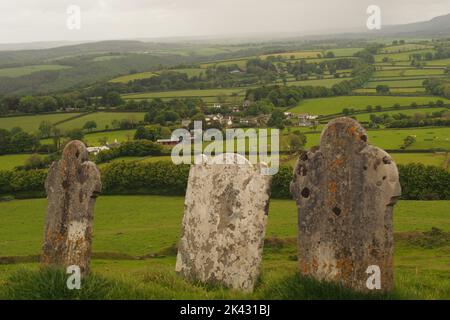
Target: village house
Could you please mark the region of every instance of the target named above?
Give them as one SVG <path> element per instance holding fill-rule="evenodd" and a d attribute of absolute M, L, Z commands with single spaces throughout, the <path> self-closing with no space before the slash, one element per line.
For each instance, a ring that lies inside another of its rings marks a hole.
<path fill-rule="evenodd" d="M 110 150 L 110 148 L 106 146 L 102 146 L 98 147 L 88 147 L 87 149 L 88 153 L 93 153 L 91 154 L 97 155 L 99 152 L 107 150 Z"/>
<path fill-rule="evenodd" d="M 309 127 L 315 125 L 317 125 L 317 120 L 318 116 L 316 115 L 303 114 L 299 114 L 298 116 L 299 122 L 299 126 L 302 127 Z"/>

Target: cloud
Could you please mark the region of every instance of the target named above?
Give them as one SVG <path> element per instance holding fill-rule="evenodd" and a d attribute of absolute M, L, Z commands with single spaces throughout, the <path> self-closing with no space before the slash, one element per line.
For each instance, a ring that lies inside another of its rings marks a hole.
<path fill-rule="evenodd" d="M 15 0 L 0 2 L 0 42 L 18 42 L 48 40 L 79 40 L 148 37 L 211 35 L 250 33 L 286 32 L 301 33 L 314 30 L 333 30 L 365 26 L 367 5 L 378 4 L 382 10 L 382 19 L 385 24 L 396 24 L 429 19 L 437 15 L 448 13 L 450 0 L 309 0 L 134 0 Z M 82 28 L 78 31 L 68 31 L 66 27 L 67 7 L 72 4 L 80 6 L 82 13 Z"/>

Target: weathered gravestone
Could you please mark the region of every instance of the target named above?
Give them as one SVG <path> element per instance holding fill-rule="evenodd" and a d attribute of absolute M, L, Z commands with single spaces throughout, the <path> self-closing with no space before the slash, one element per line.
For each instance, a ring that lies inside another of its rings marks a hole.
<path fill-rule="evenodd" d="M 297 203 L 298 211 L 298 249 L 300 269 L 301 273 L 318 279 L 338 282 L 345 286 L 361 291 L 368 291 L 367 281 L 370 276 L 366 271 L 374 270 L 372 266 L 381 270 L 381 290 L 387 291 L 393 288 L 393 238 L 392 221 L 393 207 L 401 192 L 396 164 L 392 160 L 386 152 L 376 147 L 368 145 L 367 133 L 359 123 L 349 118 L 339 118 L 329 123 L 322 132 L 319 148 L 302 154 L 298 160 L 291 185 L 291 191 Z"/>
<path fill-rule="evenodd" d="M 185 202 L 184 217 L 182 227 L 182 234 L 177 258 L 176 271 L 188 279 L 210 283 L 220 284 L 224 286 L 249 292 L 253 290 L 254 285 L 259 275 L 269 203 L 271 176 L 260 174 L 267 167 L 263 164 L 252 165 L 242 156 L 231 154 L 226 154 L 204 159 L 204 164 L 193 165 L 190 170 Z M 222 164 L 226 157 L 228 164 Z"/>
<path fill-rule="evenodd" d="M 73 265 L 79 266 L 82 274 L 88 274 L 91 251 L 93 215 L 96 195 L 101 191 L 101 183 L 99 171 L 94 163 L 87 161 L 88 153 L 84 144 L 80 141 L 71 141 L 64 149 L 61 160 L 53 163 L 49 170 L 48 176 L 45 185 L 48 201 L 48 207 L 45 230 L 45 237 L 41 262 L 46 265 L 58 265 L 67 267 Z"/>

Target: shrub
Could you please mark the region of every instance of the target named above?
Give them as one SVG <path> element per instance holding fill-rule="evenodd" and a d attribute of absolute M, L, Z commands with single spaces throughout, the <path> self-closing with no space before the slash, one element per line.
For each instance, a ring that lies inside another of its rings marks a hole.
<path fill-rule="evenodd" d="M 136 156 L 140 157 L 152 155 L 155 156 L 160 155 L 162 151 L 162 146 L 158 144 L 148 140 L 137 140 L 123 143 L 120 147 L 107 150 L 101 152 L 97 155 L 96 159 L 96 163 L 103 163 L 119 157 L 128 156 Z"/>

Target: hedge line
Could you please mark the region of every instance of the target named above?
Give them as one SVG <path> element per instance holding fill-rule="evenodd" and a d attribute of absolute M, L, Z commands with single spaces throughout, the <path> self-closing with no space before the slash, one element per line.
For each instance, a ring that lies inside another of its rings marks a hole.
<path fill-rule="evenodd" d="M 141 194 L 164 195 L 184 195 L 189 173 L 189 165 L 175 165 L 168 161 L 162 161 L 154 163 L 126 162 L 113 163 L 101 169 L 103 185 L 103 194 Z M 442 168 L 431 166 L 425 166 L 421 164 L 398 165 L 400 176 L 400 182 L 402 186 L 402 199 L 415 200 L 450 200 L 450 173 Z M 44 183 L 46 176 L 46 170 L 31 170 L 29 171 L 0 171 L 0 194 L 7 194 L 20 195 L 33 193 L 42 196 L 44 189 Z M 272 198 L 286 199 L 291 198 L 289 187 L 292 177 L 292 168 L 288 166 L 281 166 L 278 174 L 274 176 L 272 183 Z"/>

